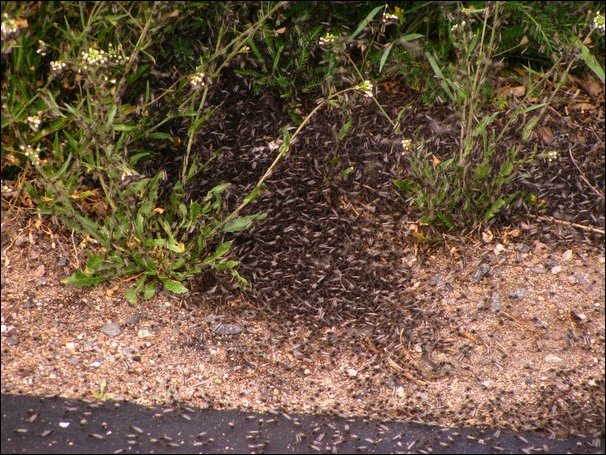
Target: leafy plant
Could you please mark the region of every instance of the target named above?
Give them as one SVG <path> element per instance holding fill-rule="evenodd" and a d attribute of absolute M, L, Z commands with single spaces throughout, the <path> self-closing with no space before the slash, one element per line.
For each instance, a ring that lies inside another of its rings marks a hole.
<path fill-rule="evenodd" d="M 141 3 L 65 3 L 56 4 L 11 4 L 3 21 L 3 33 L 12 30 L 8 22 L 18 18 L 17 24 L 31 24 L 10 32 L 3 44 L 3 58 L 7 66 L 2 97 L 3 164 L 17 165 L 30 175 L 26 186 L 40 213 L 54 216 L 67 227 L 81 234 L 90 253 L 85 265 L 64 280 L 67 284 L 90 286 L 107 279 L 126 275 L 133 284 L 125 293 L 129 301 L 153 296 L 159 283 L 169 292 L 182 293 L 188 291 L 182 282 L 204 270 L 228 271 L 241 282 L 246 282 L 235 269 L 239 261 L 227 259 L 232 242 L 224 237 L 249 227 L 264 214 L 240 217 L 223 213 L 222 198 L 228 184 L 220 184 L 211 189 L 201 201 L 190 201 L 184 189 L 204 165 L 190 159 L 194 138 L 215 110 L 206 105 L 209 89 L 220 73 L 268 18 L 283 5 L 276 3 L 243 31 L 224 29 L 214 47 L 200 56 L 195 72 L 180 76 L 168 87 L 154 76 L 160 73 L 148 51 L 179 25 L 177 19 L 188 6 L 169 2 Z M 176 143 L 174 133 L 165 127 L 175 120 L 187 126 L 180 169 L 175 180 L 169 182 L 166 171 L 162 169 L 149 176 L 135 170 L 156 154 L 154 143 Z"/>

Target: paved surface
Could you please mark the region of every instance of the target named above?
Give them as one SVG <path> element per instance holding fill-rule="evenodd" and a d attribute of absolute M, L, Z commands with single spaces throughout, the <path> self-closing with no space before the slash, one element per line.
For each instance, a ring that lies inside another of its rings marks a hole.
<path fill-rule="evenodd" d="M 445 429 L 441 427 L 323 416 L 243 413 L 232 411 L 154 408 L 147 408 L 124 402 L 87 402 L 54 398 L 2 395 L 2 428 L 1 453 L 8 453 L 451 453 L 455 454 L 520 453 L 604 453 L 604 439 L 578 438 L 566 440 L 552 440 L 545 434 L 473 429 Z"/>

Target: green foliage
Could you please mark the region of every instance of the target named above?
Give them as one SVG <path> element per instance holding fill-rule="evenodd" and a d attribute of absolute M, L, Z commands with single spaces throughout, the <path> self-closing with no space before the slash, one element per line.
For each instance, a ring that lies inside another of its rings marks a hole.
<path fill-rule="evenodd" d="M 2 167 L 15 166 L 28 176 L 27 188 L 40 213 L 56 216 L 66 227 L 82 235 L 91 252 L 85 266 L 63 280 L 67 285 L 88 286 L 124 275 L 135 282 L 125 293 L 129 301 L 152 298 L 159 284 L 172 293 L 188 292 L 183 282 L 204 270 L 227 271 L 240 281 L 245 282 L 235 269 L 239 261 L 227 259 L 231 243 L 224 236 L 249 228 L 264 214 L 236 217 L 224 212 L 223 196 L 229 185 L 221 184 L 211 189 L 201 201 L 191 201 L 185 191 L 189 182 L 204 166 L 189 159 L 194 138 L 214 111 L 206 102 L 209 85 L 250 37 L 278 7 L 271 8 L 243 32 L 227 27 L 219 31 L 224 42 L 210 42 L 191 73 L 180 76 L 168 86 L 150 51 L 162 45 L 164 38 L 180 28 L 180 17 L 184 20 L 204 5 L 166 2 L 145 3 L 101 2 L 24 3 L 8 2 L 3 22 L 3 58 L 7 63 L 3 76 L 2 113 L 3 148 Z M 154 156 L 160 145 L 173 144 L 176 139 L 168 125 L 175 120 L 188 126 L 179 178 L 168 183 L 166 171 L 160 170 L 148 177 L 135 169 Z M 13 17 L 19 18 L 21 28 L 15 32 L 9 31 Z M 174 50 L 180 41 L 176 38 L 168 46 Z M 215 17 L 216 23 L 228 22 L 221 17 Z"/>
<path fill-rule="evenodd" d="M 403 179 L 394 179 L 394 184 L 404 196 L 410 198 L 422 214 L 421 221 L 447 229 L 472 227 L 480 223 L 489 223 L 514 200 L 520 196 L 512 185 L 521 174 L 522 165 L 537 156 L 536 150 L 521 150 L 518 146 L 503 150 L 502 141 L 506 134 L 519 129 L 518 119 L 525 118 L 521 136 L 522 142 L 527 142 L 573 66 L 579 59 L 569 52 L 572 46 L 579 50 L 580 57 L 594 73 L 603 79 L 603 68 L 578 38 L 570 39 L 570 45 L 557 45 L 549 31 L 554 21 L 543 20 L 543 26 L 535 29 L 535 39 L 541 42 L 541 52 L 548 53 L 553 60 L 553 65 L 546 71 L 538 73 L 528 69 L 530 76 L 526 83 L 526 96 L 513 108 L 508 110 L 506 119 L 501 119 L 498 128 L 493 125 L 502 114 L 506 105 L 500 104 L 501 108 L 494 112 L 485 112 L 492 103 L 493 83 L 496 79 L 494 61 L 501 47 L 501 31 L 506 28 L 503 22 L 507 9 L 529 18 L 535 9 L 531 6 L 499 2 L 482 2 L 478 7 L 459 8 L 448 13 L 450 24 L 450 41 L 455 54 L 455 62 L 443 61 L 432 52 L 426 51 L 425 56 L 445 99 L 456 111 L 460 127 L 460 140 L 458 153 L 442 161 L 424 148 L 422 140 L 407 157 L 411 175 Z M 532 104 L 528 101 L 538 97 L 554 78 L 560 80 L 545 102 Z M 533 20 L 541 19 L 539 14 Z"/>

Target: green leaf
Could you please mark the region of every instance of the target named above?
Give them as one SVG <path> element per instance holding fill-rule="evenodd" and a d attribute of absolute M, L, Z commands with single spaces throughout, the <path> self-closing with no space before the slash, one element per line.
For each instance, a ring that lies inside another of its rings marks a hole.
<path fill-rule="evenodd" d="M 189 291 L 184 285 L 177 281 L 171 279 L 165 278 L 161 280 L 165 289 L 173 293 L 177 294 L 181 294 L 189 292 Z"/>
<path fill-rule="evenodd" d="M 260 213 L 262 214 L 249 215 L 237 218 L 228 222 L 227 224 L 223 226 L 223 231 L 229 233 L 238 232 L 249 229 L 255 222 L 264 219 L 267 215 L 267 213 Z"/>
<path fill-rule="evenodd" d="M 114 130 L 118 132 L 128 132 L 133 130 L 137 126 L 133 125 L 127 125 L 117 124 L 115 125 L 114 126 Z"/>
<path fill-rule="evenodd" d="M 577 39 L 576 43 L 578 47 L 581 51 L 581 58 L 585 63 L 594 73 L 600 80 L 604 85 L 605 81 L 605 72 L 602 66 L 595 57 L 590 51 L 581 41 Z"/>
<path fill-rule="evenodd" d="M 541 118 L 541 115 L 536 115 L 527 122 L 523 129 L 523 131 L 522 138 L 524 142 L 526 142 L 530 139 L 530 135 L 531 135 L 538 122 Z"/>
<path fill-rule="evenodd" d="M 137 290 L 136 286 L 131 286 L 126 290 L 125 295 L 125 297 L 129 303 L 134 304 L 138 303 L 137 302 Z"/>
<path fill-rule="evenodd" d="M 110 109 L 108 116 L 108 118 L 105 124 L 104 128 L 106 132 L 110 131 L 113 122 L 116 114 L 117 112 L 117 106 L 115 103 Z"/>
<path fill-rule="evenodd" d="M 348 120 L 340 129 L 338 133 L 338 140 L 342 142 L 343 139 L 347 134 L 352 125 L 353 121 L 353 117 L 352 119 Z"/>
<path fill-rule="evenodd" d="M 380 61 L 379 69 L 379 73 L 382 72 L 383 67 L 389 55 L 394 44 L 394 41 L 387 46 L 386 47 L 383 52 Z"/>
<path fill-rule="evenodd" d="M 210 264 L 214 262 L 228 252 L 234 240 L 230 240 L 230 241 L 223 242 L 222 244 L 218 246 L 214 253 L 206 258 L 203 262 L 205 264 Z"/>
<path fill-rule="evenodd" d="M 412 189 L 413 183 L 410 179 L 404 179 L 400 180 L 396 179 L 392 179 L 392 182 L 398 189 L 400 191 L 405 195 Z"/>
<path fill-rule="evenodd" d="M 80 287 L 87 287 L 96 285 L 105 279 L 101 276 L 91 276 L 87 275 L 80 271 L 77 271 L 69 276 L 61 280 L 61 283 L 75 286 Z"/>
<path fill-rule="evenodd" d="M 230 260 L 214 265 L 214 268 L 218 271 L 222 271 L 234 269 L 236 266 L 240 264 L 240 261 L 234 260 Z"/>
<path fill-rule="evenodd" d="M 180 243 L 173 239 L 169 239 L 167 242 L 166 246 L 169 250 L 179 254 L 184 253 L 186 248 L 184 243 Z"/>
<path fill-rule="evenodd" d="M 381 10 L 385 8 L 385 5 L 382 5 L 375 7 L 366 17 L 363 21 L 361 21 L 357 28 L 347 39 L 349 41 L 353 40 L 357 35 L 361 33 L 368 24 L 369 22 L 373 20 L 377 13 Z"/>
<path fill-rule="evenodd" d="M 487 211 L 484 216 L 484 221 L 487 221 L 491 219 L 506 205 L 506 201 L 504 199 L 500 198 L 495 201 Z"/>
<path fill-rule="evenodd" d="M 152 298 L 155 294 L 156 290 L 156 286 L 154 282 L 150 282 L 146 283 L 143 289 L 143 296 L 142 296 L 144 300 L 148 300 Z"/>
<path fill-rule="evenodd" d="M 85 270 L 84 273 L 88 275 L 92 275 L 93 274 L 100 269 L 101 266 L 104 258 L 103 255 L 102 255 L 96 254 L 98 255 L 91 255 L 88 260 L 85 266 Z"/>

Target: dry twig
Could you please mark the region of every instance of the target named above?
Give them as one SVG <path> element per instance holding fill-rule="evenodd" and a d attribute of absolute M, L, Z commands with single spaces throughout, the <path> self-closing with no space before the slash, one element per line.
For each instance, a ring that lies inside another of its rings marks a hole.
<path fill-rule="evenodd" d="M 530 217 L 536 219 L 543 221 L 553 222 L 557 224 L 565 225 L 569 226 L 576 227 L 583 230 L 598 233 L 602 235 L 605 234 L 604 230 L 592 226 L 588 226 L 580 224 L 558 219 L 550 216 L 541 216 L 529 214 Z"/>

